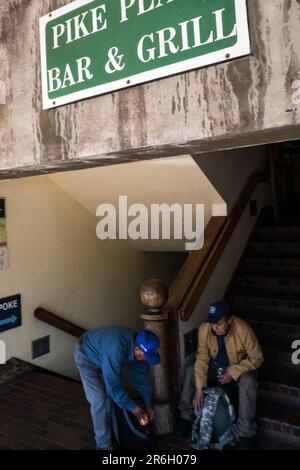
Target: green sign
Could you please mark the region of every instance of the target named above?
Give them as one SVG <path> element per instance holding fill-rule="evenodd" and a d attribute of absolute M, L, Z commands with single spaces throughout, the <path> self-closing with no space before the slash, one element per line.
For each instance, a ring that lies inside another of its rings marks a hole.
<path fill-rule="evenodd" d="M 40 23 L 43 99 L 44 110 L 97 95 L 209 65 L 249 54 L 250 48 L 246 0 L 77 0 L 41 18 Z"/>

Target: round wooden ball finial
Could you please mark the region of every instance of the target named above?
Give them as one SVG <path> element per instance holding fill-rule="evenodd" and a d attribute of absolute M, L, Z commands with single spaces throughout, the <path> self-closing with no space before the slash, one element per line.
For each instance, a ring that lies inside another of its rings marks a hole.
<path fill-rule="evenodd" d="M 152 311 L 159 311 L 166 303 L 168 299 L 168 290 L 164 283 L 157 279 L 151 279 L 144 282 L 142 286 L 140 291 L 140 295 L 141 301 L 145 307 Z"/>

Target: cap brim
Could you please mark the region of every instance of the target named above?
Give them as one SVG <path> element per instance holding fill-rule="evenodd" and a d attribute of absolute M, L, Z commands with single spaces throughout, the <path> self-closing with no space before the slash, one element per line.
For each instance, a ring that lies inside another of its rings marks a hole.
<path fill-rule="evenodd" d="M 145 358 L 148 363 L 148 364 L 152 365 L 156 365 L 160 363 L 160 354 L 157 352 L 146 352 L 148 353 L 144 353 Z"/>
<path fill-rule="evenodd" d="M 211 323 L 209 324 L 214 324 L 218 323 L 218 321 L 223 317 L 217 318 L 211 318 L 209 315 L 206 320 L 206 322 Z"/>

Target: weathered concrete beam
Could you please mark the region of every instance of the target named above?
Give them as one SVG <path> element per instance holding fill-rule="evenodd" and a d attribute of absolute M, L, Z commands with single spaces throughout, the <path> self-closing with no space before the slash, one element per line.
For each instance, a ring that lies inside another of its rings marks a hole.
<path fill-rule="evenodd" d="M 0 104 L 0 178 L 6 178 L 101 165 L 108 165 L 151 158 L 206 152 L 300 138 L 300 105 L 293 103 L 293 83 L 300 78 L 300 1 L 280 0 L 273 2 L 262 0 L 248 0 L 252 47 L 251 56 L 99 97 L 47 111 L 42 111 L 38 21 L 41 16 L 67 3 L 67 0 L 46 0 L 39 2 L 32 0 L 6 0 L 0 7 L 0 78 L 6 89 L 5 103 Z"/>

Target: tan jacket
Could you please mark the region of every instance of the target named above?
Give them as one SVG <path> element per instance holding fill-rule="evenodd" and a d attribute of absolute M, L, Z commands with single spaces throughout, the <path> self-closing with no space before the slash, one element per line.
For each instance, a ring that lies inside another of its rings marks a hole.
<path fill-rule="evenodd" d="M 229 331 L 225 338 L 225 343 L 230 365 L 227 369 L 235 381 L 239 380 L 240 374 L 257 369 L 263 363 L 263 355 L 257 339 L 251 327 L 244 321 L 238 317 L 232 316 L 229 321 L 230 325 Z M 198 344 L 198 348 L 195 365 L 196 388 L 202 388 L 207 386 L 207 375 L 210 358 L 215 359 L 218 352 L 218 347 L 217 338 L 212 329 L 210 323 L 204 323 L 199 327 Z"/>

